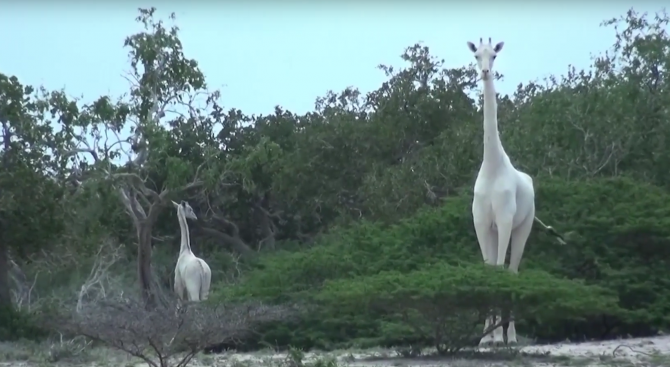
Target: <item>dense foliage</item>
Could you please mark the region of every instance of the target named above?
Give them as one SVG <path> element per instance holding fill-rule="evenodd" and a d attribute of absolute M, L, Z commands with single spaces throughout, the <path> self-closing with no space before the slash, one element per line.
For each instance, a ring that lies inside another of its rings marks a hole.
<path fill-rule="evenodd" d="M 146 29 L 125 39 L 131 61 L 129 94 L 120 100 L 107 96 L 85 101 L 70 99 L 64 91 L 51 91 L 22 85 L 16 77 L 0 74 L 0 120 L 3 130 L 0 182 L 0 307 L 23 316 L 0 320 L 3 338 L 37 335 L 31 316 L 46 313 L 65 299 L 82 298 L 82 284 L 93 288 L 90 267 L 101 260 L 100 244 L 124 244 L 121 262 L 104 270 L 105 282 L 142 296 L 148 308 L 164 301 L 170 291 L 180 234 L 170 200 L 188 200 L 199 216 L 190 226 L 194 251 L 208 262 L 214 275 L 211 302 L 259 301 L 303 305 L 307 311 L 298 321 L 272 323 L 237 347 L 251 349 L 265 345 L 331 348 L 343 345 L 417 347 L 432 345 L 445 352 L 476 340 L 485 310 L 494 303 L 514 309 L 520 333 L 543 340 L 596 338 L 653 334 L 670 327 L 670 194 L 668 188 L 670 125 L 670 40 L 666 32 L 669 17 L 629 13 L 602 24 L 616 29 L 616 43 L 587 70 L 568 69 L 567 74 L 519 86 L 515 94 L 499 96 L 499 122 L 503 144 L 517 167 L 535 177 L 538 217 L 567 235 L 565 247 L 539 228 L 533 230 L 519 276 L 483 266 L 474 233 L 470 211 L 473 178 L 481 159 L 481 102 L 471 98 L 478 89 L 474 65 L 448 70 L 422 45 L 409 46 L 402 55 L 405 68 L 380 67 L 389 79 L 367 96 L 352 88 L 318 98 L 315 110 L 301 116 L 277 107 L 273 115 L 253 116 L 222 107 L 218 92 L 210 90 L 197 62 L 184 54 L 177 30 L 153 19 L 153 9 L 144 9 L 137 19 Z"/>

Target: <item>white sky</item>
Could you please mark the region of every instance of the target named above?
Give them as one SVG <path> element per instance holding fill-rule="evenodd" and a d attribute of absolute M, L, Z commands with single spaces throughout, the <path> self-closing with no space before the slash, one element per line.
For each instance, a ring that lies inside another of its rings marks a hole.
<path fill-rule="evenodd" d="M 364 93 L 376 89 L 386 78 L 375 68 L 379 64 L 403 65 L 399 57 L 405 47 L 421 41 L 450 66 L 462 66 L 474 60 L 465 42 L 491 36 L 494 42 L 505 41 L 505 48 L 496 61 L 496 69 L 506 76 L 497 88 L 500 93 L 511 93 L 517 84 L 566 71 L 569 63 L 581 68 L 589 67 L 591 55 L 606 50 L 614 41 L 614 29 L 598 27 L 601 20 L 624 14 L 631 5 L 620 2 L 558 2 L 552 4 L 476 2 L 465 5 L 449 2 L 426 1 L 414 2 L 282 2 L 204 2 L 156 4 L 159 16 L 165 19 L 170 12 L 176 12 L 186 55 L 199 61 L 211 87 L 221 89 L 225 108 L 238 107 L 245 113 L 271 113 L 277 104 L 299 114 L 313 109 L 315 99 L 330 90 L 339 91 L 348 86 L 356 86 Z M 152 4 L 128 1 L 89 5 L 75 2 L 29 2 L 6 2 L 0 5 L 0 72 L 17 76 L 24 84 L 43 85 L 49 90 L 65 88 L 69 95 L 83 96 L 85 101 L 91 101 L 104 94 L 119 95 L 128 90 L 127 82 L 119 75 L 128 68 L 127 53 L 122 47 L 124 37 L 141 29 L 134 20 L 139 6 L 148 7 Z M 661 10 L 661 2 L 635 2 L 637 11 Z"/>

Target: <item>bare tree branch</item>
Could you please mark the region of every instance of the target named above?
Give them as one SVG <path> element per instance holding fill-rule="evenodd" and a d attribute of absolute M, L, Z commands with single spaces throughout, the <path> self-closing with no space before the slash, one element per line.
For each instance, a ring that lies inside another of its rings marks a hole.
<path fill-rule="evenodd" d="M 96 260 L 90 271 L 89 275 L 80 289 L 77 300 L 76 312 L 81 312 L 85 301 L 85 297 L 89 295 L 91 290 L 96 287 L 98 288 L 98 298 L 106 298 L 105 282 L 108 275 L 108 269 L 120 259 L 122 246 L 115 246 L 107 242 L 101 246 L 95 256 Z"/>
<path fill-rule="evenodd" d="M 231 234 L 215 229 L 211 223 L 207 226 L 201 221 L 196 222 L 197 230 L 204 234 L 221 240 L 225 246 L 245 257 L 253 254 L 255 252 L 241 239 L 239 228 L 236 224 L 222 216 L 214 213 L 211 213 L 210 218 L 215 220 L 222 224 L 224 228 L 228 230 Z"/>
<path fill-rule="evenodd" d="M 96 162 L 100 161 L 100 160 L 97 153 L 93 149 L 89 148 L 75 148 L 70 150 L 63 153 L 62 155 L 66 158 L 67 158 L 74 155 L 82 153 L 87 153 L 91 154 L 91 155 Z"/>
<path fill-rule="evenodd" d="M 35 285 L 40 274 L 39 272 L 36 273 L 31 283 L 28 279 L 17 263 L 13 261 L 10 256 L 9 260 L 10 270 L 9 272 L 10 278 L 14 280 L 14 289 L 12 291 L 13 301 L 17 308 L 18 309 L 24 309 L 29 312 L 31 311 L 33 304 L 33 293 Z"/>

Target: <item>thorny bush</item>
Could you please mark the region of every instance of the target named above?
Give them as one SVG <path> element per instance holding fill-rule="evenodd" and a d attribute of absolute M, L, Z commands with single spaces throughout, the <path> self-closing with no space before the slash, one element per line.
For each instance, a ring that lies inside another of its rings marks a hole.
<path fill-rule="evenodd" d="M 297 313 L 297 308 L 286 306 L 269 306 L 258 303 L 215 305 L 206 302 L 189 304 L 179 308 L 175 303 L 147 310 L 144 303 L 138 300 L 120 299 L 107 300 L 82 306 L 78 311 L 74 309 L 63 309 L 58 313 L 48 315 L 40 322 L 46 327 L 70 336 L 83 336 L 142 359 L 152 367 L 185 366 L 199 352 L 206 347 L 216 343 L 232 341 L 247 337 L 261 324 L 272 321 L 290 321 Z"/>

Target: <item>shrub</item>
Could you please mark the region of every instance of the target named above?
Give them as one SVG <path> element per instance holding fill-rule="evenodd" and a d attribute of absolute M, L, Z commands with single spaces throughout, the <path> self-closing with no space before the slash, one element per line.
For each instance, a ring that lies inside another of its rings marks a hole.
<path fill-rule="evenodd" d="M 537 216 L 567 235 L 568 246 L 557 246 L 554 239 L 536 228 L 531 235 L 517 280 L 506 280 L 504 284 L 524 287 L 526 296 L 548 294 L 552 303 L 541 306 L 559 315 L 568 315 L 563 309 L 575 301 L 573 317 L 557 319 L 528 311 L 523 318 L 517 318 L 518 330 L 530 337 L 546 341 L 653 334 L 670 325 L 670 292 L 666 285 L 670 280 L 670 196 L 663 189 L 624 178 L 574 182 L 550 179 L 537 182 Z M 439 208 L 427 208 L 394 225 L 365 222 L 327 234 L 309 249 L 292 252 L 280 252 L 262 257 L 239 286 L 219 290 L 212 296 L 246 300 L 252 298 L 279 303 L 289 301 L 318 302 L 320 309 L 296 324 L 268 326 L 263 337 L 255 341 L 278 345 L 291 344 L 304 348 L 361 345 L 372 343 L 423 343 L 427 337 L 408 332 L 389 315 L 390 311 L 358 307 L 347 311 L 333 298 L 323 298 L 339 284 L 339 292 L 347 291 L 352 302 L 357 288 L 376 283 L 391 276 L 408 281 L 421 278 L 420 273 L 429 269 L 462 269 L 462 279 L 445 284 L 458 284 L 461 294 L 482 294 L 474 291 L 483 285 L 470 283 L 478 271 L 471 267 L 482 263 L 472 224 L 470 210 L 471 198 L 467 193 L 447 199 Z M 618 306 L 605 313 L 601 307 L 583 310 L 576 294 L 590 295 L 592 289 L 604 289 L 618 296 Z M 572 293 L 545 293 L 567 291 L 568 285 L 582 287 Z M 432 283 L 416 283 L 416 289 L 423 289 Z M 530 276 L 539 276 L 537 283 L 532 283 Z M 560 283 L 569 279 L 579 282 Z"/>
<path fill-rule="evenodd" d="M 558 276 L 584 280 L 585 284 L 594 284 L 618 293 L 623 312 L 615 316 L 603 316 L 578 324 L 559 324 L 535 328 L 538 337 L 550 339 L 586 337 L 591 338 L 610 337 L 631 335 L 636 336 L 651 335 L 670 326 L 670 289 L 666 286 L 670 280 L 670 195 L 662 188 L 621 177 L 614 179 L 601 179 L 584 182 L 567 182 L 560 180 L 539 181 L 536 200 L 543 219 L 571 234 L 568 247 L 537 246 L 532 242 L 527 248 L 524 264 L 526 268 L 543 269 Z"/>
<path fill-rule="evenodd" d="M 37 326 L 32 315 L 29 313 L 13 309 L 14 308 L 4 309 L 0 308 L 0 341 L 13 341 L 21 339 L 37 340 L 46 336 L 46 332 Z"/>
<path fill-rule="evenodd" d="M 396 331 L 418 339 L 431 340 L 440 352 L 458 350 L 483 336 L 481 326 L 490 309 L 497 307 L 513 311 L 517 318 L 541 320 L 545 322 L 566 321 L 594 315 L 617 314 L 617 299 L 615 294 L 596 286 L 586 286 L 583 282 L 557 278 L 545 272 L 533 270 L 518 275 L 481 264 L 471 264 L 456 266 L 445 263 L 438 263 L 420 270 L 404 273 L 389 270 L 376 275 L 343 280 L 329 281 L 315 299 L 333 314 L 345 314 L 363 309 L 371 310 L 385 316 L 385 327 L 389 332 L 389 324 L 395 324 Z M 403 334 L 396 334 L 397 339 Z"/>

